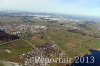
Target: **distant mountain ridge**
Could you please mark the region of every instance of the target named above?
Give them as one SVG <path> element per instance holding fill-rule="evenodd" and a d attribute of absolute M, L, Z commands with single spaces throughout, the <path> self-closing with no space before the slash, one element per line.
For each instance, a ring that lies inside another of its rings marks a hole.
<path fill-rule="evenodd" d="M 36 15 L 49 16 L 60 18 L 65 18 L 78 19 L 87 21 L 91 21 L 100 22 L 100 18 L 98 17 L 87 16 L 73 15 L 64 14 L 52 13 L 48 13 L 38 12 L 34 12 L 20 11 L 0 11 L 0 16 L 13 16 L 11 17 L 16 16 L 31 16 Z"/>

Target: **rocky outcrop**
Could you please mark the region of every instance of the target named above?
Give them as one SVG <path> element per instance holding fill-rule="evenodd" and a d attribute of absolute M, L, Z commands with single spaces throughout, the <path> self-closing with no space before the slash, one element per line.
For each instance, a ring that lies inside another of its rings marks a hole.
<path fill-rule="evenodd" d="M 11 35 L 2 30 L 0 30 L 0 40 L 3 41 L 9 41 L 14 40 L 19 38 L 18 35 Z"/>

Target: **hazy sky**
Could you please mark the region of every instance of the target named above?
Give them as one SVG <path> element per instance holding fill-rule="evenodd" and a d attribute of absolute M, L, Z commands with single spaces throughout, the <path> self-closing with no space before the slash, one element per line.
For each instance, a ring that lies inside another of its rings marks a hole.
<path fill-rule="evenodd" d="M 0 10 L 17 10 L 26 11 L 41 12 L 53 12 L 67 14 L 73 14 L 84 15 L 95 16 L 99 16 L 100 18 L 100 0 L 0 0 Z"/>

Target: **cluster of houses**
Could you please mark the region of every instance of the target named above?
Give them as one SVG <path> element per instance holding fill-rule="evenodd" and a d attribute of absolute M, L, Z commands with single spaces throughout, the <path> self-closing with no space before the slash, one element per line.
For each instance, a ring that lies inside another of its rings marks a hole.
<path fill-rule="evenodd" d="M 31 33 L 35 32 L 38 32 L 43 31 L 47 29 L 47 27 L 42 25 L 36 25 L 22 24 L 8 24 L 4 25 L 0 25 L 0 30 L 3 30 L 10 34 L 17 34 L 24 33 L 28 31 L 33 32 Z"/>
<path fill-rule="evenodd" d="M 28 53 L 25 58 L 25 66 L 48 66 L 48 62 L 47 64 L 46 61 L 43 59 L 49 57 L 49 58 L 52 57 L 52 58 L 55 57 L 61 57 L 61 58 L 66 56 L 66 55 L 59 47 L 54 44 L 47 43 L 41 46 L 39 46 L 33 49 L 32 51 L 28 52 Z"/>

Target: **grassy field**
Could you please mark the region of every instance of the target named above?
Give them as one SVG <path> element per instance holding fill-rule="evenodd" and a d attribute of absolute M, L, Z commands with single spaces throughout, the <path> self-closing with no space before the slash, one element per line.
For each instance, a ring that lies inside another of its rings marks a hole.
<path fill-rule="evenodd" d="M 57 45 L 58 43 L 58 46 L 62 48 L 66 53 L 69 57 L 73 57 L 78 55 L 79 56 L 81 54 L 85 55 L 83 54 L 88 54 L 89 53 L 88 49 L 92 48 L 90 49 L 96 49 L 100 47 L 100 40 L 97 39 L 93 37 L 86 35 L 86 36 L 76 33 L 69 32 L 65 29 L 61 29 L 59 30 L 50 30 L 48 31 L 48 35 L 52 41 L 53 40 Z M 43 38 L 46 39 L 46 37 Z"/>
<path fill-rule="evenodd" d="M 0 65 L 0 66 L 4 66 L 1 62 Z"/>
<path fill-rule="evenodd" d="M 0 46 L 0 48 L 4 48 L 2 47 L 8 48 L 9 52 L 10 51 L 12 52 L 10 53 L 3 51 L 0 53 L 0 60 L 6 60 L 16 62 L 22 62 L 24 61 L 20 59 L 20 56 L 23 54 L 25 54 L 30 51 L 32 47 L 27 43 L 23 41 L 20 39 L 18 39 L 18 40 L 14 42 L 9 44 L 9 47 L 8 45 L 2 46 Z M 16 59 L 17 59 L 17 60 L 16 61 Z"/>

